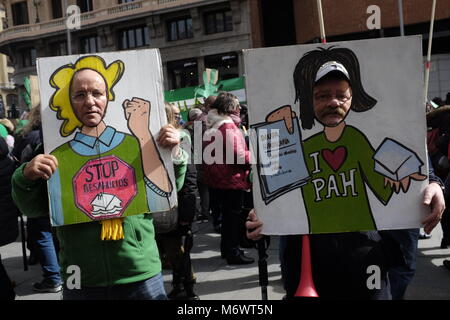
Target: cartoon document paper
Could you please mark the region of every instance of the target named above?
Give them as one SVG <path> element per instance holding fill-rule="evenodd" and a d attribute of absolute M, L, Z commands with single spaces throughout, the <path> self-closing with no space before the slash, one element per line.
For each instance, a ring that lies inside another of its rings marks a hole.
<path fill-rule="evenodd" d="M 374 157 L 375 161 L 375 170 L 379 173 L 392 181 L 397 183 L 395 190 L 398 194 L 400 185 L 405 193 L 409 187 L 410 179 L 407 178 L 411 176 L 416 178 L 420 176 L 423 163 L 416 154 L 416 153 L 398 143 L 392 139 L 386 138 L 375 153 Z"/>
<path fill-rule="evenodd" d="M 254 49 L 244 51 L 247 96 L 250 124 L 258 141 L 252 143 L 257 146 L 258 163 L 253 166 L 253 193 L 256 212 L 264 224 L 263 234 L 312 234 L 394 229 L 419 228 L 428 210 L 422 203 L 423 191 L 428 183 L 428 170 L 424 139 L 426 135 L 425 111 L 423 93 L 421 38 L 406 37 Z"/>
<path fill-rule="evenodd" d="M 266 122 L 252 126 L 256 135 L 258 160 L 257 165 L 261 191 L 264 202 L 268 204 L 281 195 L 305 184 L 309 176 L 304 159 L 301 141 L 301 133 L 298 118 L 292 116 L 291 106 L 284 106 L 275 112 Z"/>
<path fill-rule="evenodd" d="M 38 60 L 45 151 L 57 157 L 59 167 L 48 182 L 52 225 L 57 226 L 121 218 L 132 215 L 168 210 L 176 205 L 176 194 L 173 190 L 173 167 L 171 163 L 170 150 L 160 149 L 155 140 L 160 129 L 166 122 L 163 97 L 161 63 L 158 49 L 115 52 L 92 55 L 43 58 Z"/>

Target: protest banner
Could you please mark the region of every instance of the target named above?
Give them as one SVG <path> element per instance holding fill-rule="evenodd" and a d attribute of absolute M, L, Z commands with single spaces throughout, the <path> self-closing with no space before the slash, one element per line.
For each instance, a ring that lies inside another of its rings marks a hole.
<path fill-rule="evenodd" d="M 155 140 L 160 129 L 166 122 L 163 95 L 161 64 L 159 51 L 155 49 L 103 53 L 92 55 L 76 55 L 37 59 L 45 152 L 53 155 L 57 158 L 59 166 L 48 182 L 50 209 L 52 225 L 59 226 L 94 221 L 101 221 L 150 212 L 166 211 L 176 205 L 176 194 L 170 150 L 160 149 Z M 87 70 L 101 85 L 87 91 L 74 80 Z M 89 111 L 85 101 L 102 101 L 105 112 L 96 114 L 96 110 Z"/>
<path fill-rule="evenodd" d="M 372 230 L 418 228 L 427 211 L 421 203 L 424 189 L 427 184 L 428 165 L 425 147 L 426 127 L 423 100 L 423 86 L 421 38 L 417 36 L 398 38 L 378 39 L 244 50 L 246 90 L 254 152 L 258 159 L 258 164 L 253 166 L 254 177 L 253 184 L 255 207 L 259 217 L 264 223 L 263 234 L 294 234 L 327 233 Z M 319 122 L 313 111 L 313 101 L 330 98 L 351 105 L 350 110 L 339 124 L 342 128 L 338 136 L 329 136 L 330 127 Z M 334 68 L 347 76 L 351 87 L 349 98 L 330 93 L 319 97 L 313 95 L 314 82 Z"/>

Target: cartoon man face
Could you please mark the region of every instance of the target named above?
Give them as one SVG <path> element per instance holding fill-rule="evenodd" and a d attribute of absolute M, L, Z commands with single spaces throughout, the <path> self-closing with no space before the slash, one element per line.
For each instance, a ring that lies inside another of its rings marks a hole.
<path fill-rule="evenodd" d="M 78 119 L 84 126 L 91 127 L 96 127 L 102 120 L 106 112 L 108 101 L 106 94 L 106 84 L 103 78 L 100 74 L 92 70 L 86 69 L 77 72 L 73 77 L 70 90 L 70 100 L 74 113 Z"/>
<path fill-rule="evenodd" d="M 325 126 L 330 127 L 334 127 L 343 121 L 350 109 L 352 97 L 350 84 L 346 80 L 332 79 L 322 81 L 314 86 L 313 96 L 314 112 L 316 119 Z"/>
<path fill-rule="evenodd" d="M 352 101 L 352 90 L 351 88 L 349 74 L 346 68 L 340 63 L 336 61 L 329 61 L 322 65 L 317 72 L 313 89 L 313 107 L 315 118 L 323 125 L 327 127 L 334 127 L 343 121 L 351 107 Z"/>

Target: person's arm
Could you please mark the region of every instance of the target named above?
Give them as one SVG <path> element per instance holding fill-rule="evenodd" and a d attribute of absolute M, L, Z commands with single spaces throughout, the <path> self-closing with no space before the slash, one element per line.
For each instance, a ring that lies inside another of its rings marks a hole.
<path fill-rule="evenodd" d="M 172 153 L 172 159 L 174 166 L 174 171 L 176 184 L 176 188 L 177 192 L 180 191 L 184 184 L 186 174 L 187 170 L 188 161 L 190 161 L 190 157 L 189 155 L 191 148 L 191 142 L 190 135 L 182 130 L 180 133 L 180 141 L 179 148 L 175 148 Z"/>
<path fill-rule="evenodd" d="M 429 184 L 424 191 L 423 204 L 429 206 L 430 210 L 430 213 L 422 222 L 425 233 L 429 234 L 440 221 L 445 208 L 444 189 L 444 185 L 439 177 L 434 174 L 434 169 L 431 162 L 428 156 L 429 172 Z"/>
<path fill-rule="evenodd" d="M 56 157 L 46 154 L 40 154 L 35 157 L 29 162 L 23 164 L 15 170 L 12 179 L 12 198 L 21 212 L 28 217 L 37 217 L 45 215 L 49 212 L 47 193 L 46 182 L 55 171 L 57 170 L 58 164 Z"/>

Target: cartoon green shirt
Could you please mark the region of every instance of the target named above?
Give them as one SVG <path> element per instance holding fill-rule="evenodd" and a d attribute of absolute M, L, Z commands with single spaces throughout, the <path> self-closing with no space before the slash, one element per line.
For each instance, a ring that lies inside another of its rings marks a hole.
<path fill-rule="evenodd" d="M 113 127 L 107 127 L 98 139 L 93 137 L 77 133 L 73 140 L 58 147 L 51 154 L 57 157 L 58 161 L 67 164 L 58 168 L 49 181 L 49 189 L 52 194 L 51 200 L 52 224 L 57 225 L 79 223 L 149 212 L 168 208 L 170 204 L 168 198 L 171 194 L 166 194 L 156 186 L 143 175 L 141 153 L 136 137 L 116 131 Z"/>
<path fill-rule="evenodd" d="M 368 140 L 358 129 L 347 125 L 337 142 L 329 142 L 323 132 L 313 135 L 304 141 L 305 158 L 311 179 L 302 189 L 303 197 L 309 221 L 310 233 L 331 233 L 370 230 L 377 230 L 369 202 L 367 192 L 368 186 L 382 204 L 387 204 L 392 194 L 392 189 L 384 184 L 384 177 L 374 171 L 374 150 Z"/>

